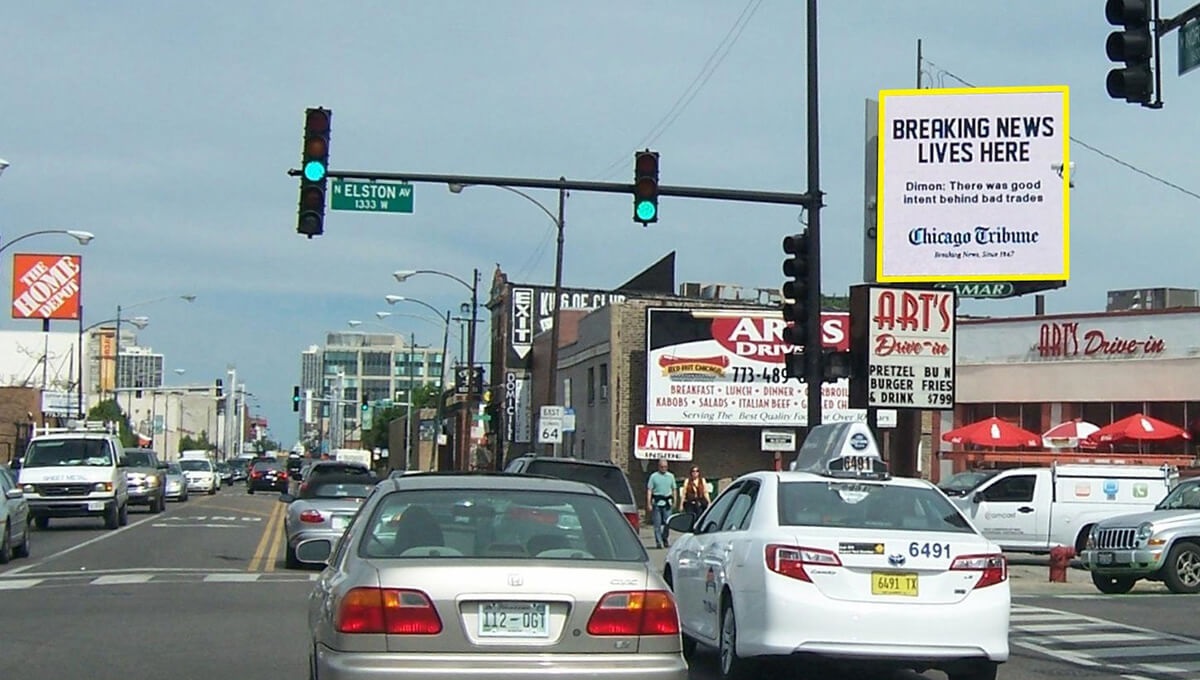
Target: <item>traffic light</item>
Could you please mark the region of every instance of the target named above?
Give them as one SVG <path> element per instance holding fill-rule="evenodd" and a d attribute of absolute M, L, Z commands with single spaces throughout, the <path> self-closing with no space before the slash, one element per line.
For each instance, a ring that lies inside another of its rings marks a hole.
<path fill-rule="evenodd" d="M 807 329 L 809 285 L 808 278 L 809 235 L 805 232 L 786 236 L 783 241 L 783 250 L 789 257 L 784 260 L 782 271 L 787 279 L 782 287 L 783 304 L 782 308 L 783 318 L 788 324 L 783 331 L 783 340 L 794 347 L 805 348 L 809 343 Z M 785 376 L 803 379 L 803 355 L 792 352 L 785 356 Z"/>
<path fill-rule="evenodd" d="M 370 404 L 367 396 L 364 392 L 361 397 L 361 409 L 365 414 L 370 408 Z"/>
<path fill-rule="evenodd" d="M 294 386 L 293 391 L 292 404 L 294 412 L 299 412 L 301 403 L 301 394 L 299 386 Z"/>
<path fill-rule="evenodd" d="M 1154 83 L 1150 64 L 1152 55 L 1151 14 L 1151 0 L 1106 0 L 1105 15 L 1110 24 L 1124 29 L 1110 33 L 1106 41 L 1106 54 L 1111 61 L 1123 63 L 1123 67 L 1110 70 L 1106 79 L 1106 88 L 1110 97 L 1132 103 L 1150 104 L 1154 89 Z"/>
<path fill-rule="evenodd" d="M 644 226 L 658 221 L 659 165 L 659 153 L 648 150 L 635 152 L 634 209 L 634 220 Z"/>
<path fill-rule="evenodd" d="M 297 232 L 311 238 L 323 234 L 323 222 L 325 213 L 327 176 L 332 111 L 321 108 L 308 108 L 306 112 L 301 171 L 298 221 Z"/>

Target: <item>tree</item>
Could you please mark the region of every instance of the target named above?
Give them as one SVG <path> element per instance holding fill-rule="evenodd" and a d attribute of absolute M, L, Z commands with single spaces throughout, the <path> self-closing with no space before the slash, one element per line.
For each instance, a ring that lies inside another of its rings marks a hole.
<path fill-rule="evenodd" d="M 278 442 L 265 437 L 257 439 L 256 446 L 259 453 L 265 453 L 282 450 L 282 448 Z"/>
<path fill-rule="evenodd" d="M 407 417 L 407 406 L 402 404 L 386 407 L 376 408 L 372 414 L 372 427 L 363 435 L 363 446 L 368 449 L 383 448 L 389 448 L 389 422 Z M 436 407 L 439 387 L 437 384 L 424 383 L 414 386 L 412 398 L 416 416 L 420 409 Z M 417 436 L 418 423 L 414 421 L 414 437 Z"/>
<path fill-rule="evenodd" d="M 119 437 L 123 447 L 131 448 L 137 445 L 136 436 L 133 432 L 128 418 L 115 399 L 107 399 L 99 402 L 88 411 L 87 419 L 91 421 L 118 422 Z"/>
<path fill-rule="evenodd" d="M 215 445 L 209 441 L 207 432 L 202 430 L 197 438 L 186 434 L 181 439 L 179 445 L 179 452 L 190 450 L 201 450 L 210 451 L 215 449 Z"/>

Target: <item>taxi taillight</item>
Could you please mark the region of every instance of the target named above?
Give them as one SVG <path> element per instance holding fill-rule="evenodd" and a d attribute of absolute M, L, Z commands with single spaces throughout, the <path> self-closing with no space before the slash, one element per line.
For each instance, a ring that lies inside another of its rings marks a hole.
<path fill-rule="evenodd" d="M 373 587 L 358 587 L 348 591 L 340 602 L 335 623 L 336 630 L 341 633 L 356 634 L 434 635 L 442 632 L 442 623 L 431 601 L 424 592 L 410 589 L 389 589 Z"/>
<path fill-rule="evenodd" d="M 1006 581 L 1008 576 L 1006 558 L 1001 554 L 979 554 L 960 556 L 954 559 L 950 567 L 950 571 L 974 571 L 981 572 L 981 577 L 973 588 L 977 589 L 997 584 Z"/>
<path fill-rule="evenodd" d="M 776 544 L 768 544 L 765 549 L 766 566 L 771 571 L 795 579 L 812 583 L 811 578 L 805 570 L 804 565 L 842 566 L 840 560 L 836 554 L 828 550 L 799 546 Z"/>
<path fill-rule="evenodd" d="M 660 590 L 620 591 L 606 593 L 596 606 L 588 620 L 587 629 L 589 636 L 632 636 L 677 635 L 680 629 L 678 615 L 674 600 L 668 591 Z"/>
<path fill-rule="evenodd" d="M 302 522 L 309 523 L 320 523 L 324 521 L 324 518 L 321 512 L 312 509 L 301 511 L 299 518 Z"/>

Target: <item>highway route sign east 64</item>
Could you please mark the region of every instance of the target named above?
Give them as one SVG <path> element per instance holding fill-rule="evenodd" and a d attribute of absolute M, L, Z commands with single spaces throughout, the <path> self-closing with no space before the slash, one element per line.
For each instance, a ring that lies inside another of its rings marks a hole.
<path fill-rule="evenodd" d="M 541 406 L 538 427 L 538 444 L 558 444 L 562 443 L 563 422 L 566 410 L 561 406 Z"/>

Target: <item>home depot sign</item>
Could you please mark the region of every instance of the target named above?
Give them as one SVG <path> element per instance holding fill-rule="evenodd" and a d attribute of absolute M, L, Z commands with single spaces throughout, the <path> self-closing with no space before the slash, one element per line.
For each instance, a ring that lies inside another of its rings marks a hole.
<path fill-rule="evenodd" d="M 635 459 L 648 460 L 656 460 L 661 459 L 677 461 L 690 461 L 693 457 L 693 428 L 647 425 L 637 425 L 635 433 L 636 443 L 634 453 Z"/>
<path fill-rule="evenodd" d="M 48 319 L 75 320 L 80 319 L 81 257 L 76 255 L 42 254 L 15 254 L 13 260 L 12 317 L 18 319 Z"/>

